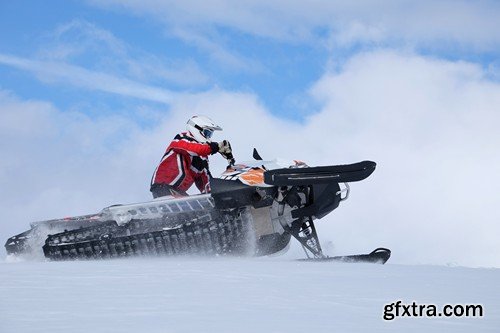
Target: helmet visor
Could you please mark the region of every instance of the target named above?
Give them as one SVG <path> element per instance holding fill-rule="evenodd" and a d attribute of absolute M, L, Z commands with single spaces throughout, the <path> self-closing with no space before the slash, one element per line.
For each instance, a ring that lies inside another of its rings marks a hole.
<path fill-rule="evenodd" d="M 208 139 L 210 139 L 212 136 L 214 131 L 211 129 L 203 129 L 201 132 L 204 137 Z"/>

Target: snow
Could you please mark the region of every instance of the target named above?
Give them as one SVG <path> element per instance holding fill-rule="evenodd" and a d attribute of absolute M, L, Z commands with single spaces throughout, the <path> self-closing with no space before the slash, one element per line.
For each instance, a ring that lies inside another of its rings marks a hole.
<path fill-rule="evenodd" d="M 414 265 L 384 265 L 299 262 L 286 256 L 254 259 L 226 258 L 143 258 L 112 260 L 63 262 L 32 261 L 0 262 L 0 332 L 220 332 L 498 332 L 500 326 L 499 269 Z M 435 304 L 438 308 L 446 304 L 482 304 L 485 317 L 477 318 L 438 317 L 430 318 L 402 317 L 387 322 L 382 318 L 384 305 L 399 300 L 404 303 Z"/>

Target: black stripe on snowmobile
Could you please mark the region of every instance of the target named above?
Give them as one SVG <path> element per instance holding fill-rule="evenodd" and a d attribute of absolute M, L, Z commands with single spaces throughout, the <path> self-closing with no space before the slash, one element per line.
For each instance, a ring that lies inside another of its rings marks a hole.
<path fill-rule="evenodd" d="M 317 184 L 335 182 L 351 182 L 360 181 L 370 176 L 375 169 L 377 163 L 370 161 L 364 161 L 362 162 L 346 165 L 297 168 L 289 168 L 277 169 L 264 172 L 264 181 L 266 184 L 278 186 L 305 185 Z"/>

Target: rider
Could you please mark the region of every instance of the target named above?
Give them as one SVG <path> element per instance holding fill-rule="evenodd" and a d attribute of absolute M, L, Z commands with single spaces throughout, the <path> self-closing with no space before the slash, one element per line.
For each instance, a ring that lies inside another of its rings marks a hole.
<path fill-rule="evenodd" d="M 168 195 L 179 196 L 187 195 L 186 191 L 195 183 L 196 187 L 203 193 L 209 193 L 210 189 L 209 178 L 210 174 L 208 166 L 208 156 L 220 152 L 230 163 L 234 163 L 230 144 L 226 139 L 219 143 L 210 141 L 214 131 L 223 129 L 206 116 L 194 116 L 187 121 L 187 131 L 176 135 L 168 147 L 153 175 L 150 190 L 155 198 Z"/>

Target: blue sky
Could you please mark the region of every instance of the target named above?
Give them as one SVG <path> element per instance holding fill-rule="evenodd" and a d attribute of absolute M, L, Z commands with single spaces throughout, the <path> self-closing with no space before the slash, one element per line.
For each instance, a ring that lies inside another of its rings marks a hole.
<path fill-rule="evenodd" d="M 420 54 L 456 61 L 464 60 L 498 68 L 498 36 L 489 32 L 469 33 L 469 25 L 481 22 L 485 29 L 491 29 L 491 22 L 480 16 L 487 11 L 494 18 L 499 6 L 493 2 L 482 2 L 484 7 L 461 1 L 450 8 L 451 3 L 445 1 L 417 6 L 406 28 L 404 18 L 410 11 L 404 9 L 408 4 L 393 5 L 386 3 L 376 6 L 368 2 L 350 6 L 335 2 L 313 1 L 310 11 L 300 15 L 309 8 L 293 1 L 283 8 L 272 4 L 266 7 L 265 2 L 241 2 L 241 12 L 237 5 L 222 1 L 205 2 L 212 11 L 204 12 L 204 8 L 193 1 L 181 6 L 174 1 L 144 2 L 126 1 L 53 1 L 48 6 L 37 1 L 2 1 L 0 9 L 0 27 L 4 32 L 0 37 L 0 54 L 26 59 L 46 61 L 51 60 L 138 81 L 156 87 L 176 92 L 200 92 L 215 88 L 254 93 L 270 112 L 278 116 L 299 121 L 319 111 L 319 107 L 308 95 L 308 91 L 327 69 L 339 67 L 352 56 L 361 52 L 381 48 L 409 49 Z M 130 116 L 135 117 L 133 110 L 141 101 L 92 89 L 67 85 L 65 79 L 54 82 L 42 82 L 33 75 L 33 70 L 27 72 L 0 62 L 1 87 L 25 98 L 47 98 L 64 110 L 77 105 L 90 114 L 97 108 L 105 113 L 115 110 L 129 110 Z M 151 67 L 139 77 L 131 72 L 129 60 Z M 155 65 L 173 74 L 152 76 Z M 404 16 L 400 22 L 384 15 Z M 255 23 L 245 12 L 256 13 Z M 92 34 L 97 32 L 108 35 L 100 39 Z M 62 47 L 69 53 L 61 55 Z M 399 31 L 403 27 L 409 31 Z"/>
<path fill-rule="evenodd" d="M 149 179 L 172 136 L 184 129 L 185 121 L 194 114 L 207 114 L 224 128 L 215 139 L 230 139 L 237 161 L 250 159 L 253 146 L 266 158 L 302 159 L 312 165 L 346 164 L 369 159 L 377 162 L 377 170 L 369 180 L 352 186 L 352 198 L 331 216 L 318 224 L 322 237 L 333 242 L 337 251 L 345 253 L 383 245 L 395 250 L 394 262 L 468 265 L 500 267 L 498 234 L 500 173 L 489 171 L 499 165 L 500 121 L 500 3 L 496 1 L 417 1 L 251 0 L 162 0 L 14 1 L 0 1 L 0 157 L 0 209 L 9 223 L 0 224 L 0 236 L 5 237 L 24 230 L 30 221 L 95 212 L 110 204 L 150 200 Z M 211 158 L 212 174 L 217 175 L 225 168 L 225 161 L 217 155 Z"/>
<path fill-rule="evenodd" d="M 117 76 L 128 76 L 123 63 L 130 57 L 140 61 L 145 57 L 153 57 L 170 71 L 178 67 L 192 66 L 200 78 L 185 83 L 177 79 L 166 80 L 144 77 L 140 78 L 152 85 L 174 91 L 198 92 L 216 87 L 222 89 L 253 92 L 259 96 L 264 104 L 277 115 L 297 120 L 315 110 L 303 93 L 323 72 L 329 53 L 321 46 L 291 42 L 280 42 L 222 26 L 215 27 L 212 34 L 215 41 L 220 44 L 221 49 L 227 49 L 234 61 L 228 63 L 213 56 L 203 48 L 171 35 L 160 21 L 137 16 L 120 10 L 106 10 L 80 1 L 54 1 L 48 6 L 36 1 L 3 1 L 0 8 L 0 29 L 7 32 L 0 36 L 0 53 L 22 58 L 37 59 L 51 57 L 45 53 L 55 52 L 63 43 L 68 47 L 77 48 L 78 43 L 85 43 L 88 49 L 76 50 L 77 54 L 64 59 L 71 64 L 112 73 Z M 123 108 L 123 96 L 119 97 L 61 84 L 48 84 L 35 79 L 33 75 L 8 66 L 0 66 L 0 74 L 2 78 L 2 87 L 13 91 L 19 96 L 26 98 L 49 98 L 57 105 L 64 109 L 82 103 L 90 109 L 96 108 L 113 109 Z M 103 65 L 116 55 L 113 45 L 106 45 L 106 41 L 96 39 L 88 29 L 97 29 L 110 35 L 126 49 L 122 64 L 114 63 L 110 69 Z M 74 26 L 63 32 L 59 31 L 69 25 Z M 125 103 L 129 106 L 135 103 L 129 99 Z"/>

